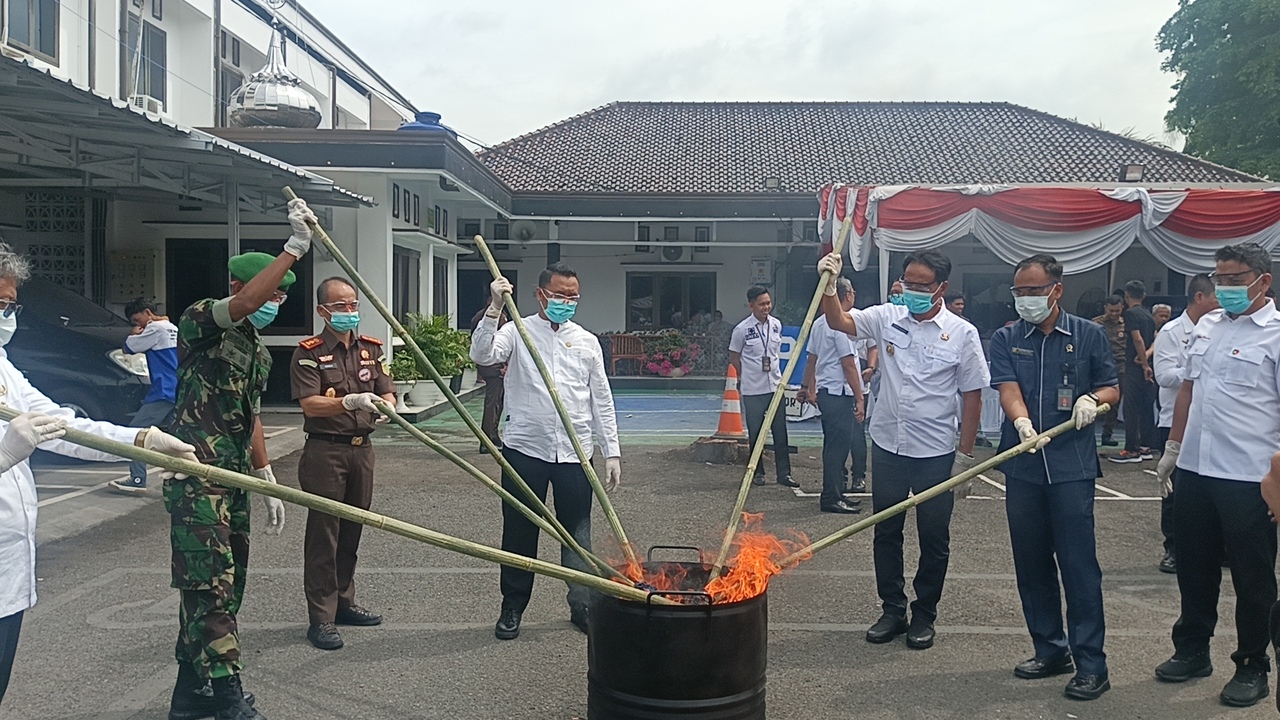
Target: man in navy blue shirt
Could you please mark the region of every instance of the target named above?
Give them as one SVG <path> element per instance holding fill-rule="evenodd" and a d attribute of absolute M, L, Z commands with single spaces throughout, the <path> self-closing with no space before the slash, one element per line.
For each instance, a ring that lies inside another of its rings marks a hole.
<path fill-rule="evenodd" d="M 1042 254 L 1023 260 L 1016 267 L 1012 292 L 1020 320 L 997 331 L 991 343 L 991 384 L 999 391 L 1006 420 L 1002 429 L 1000 452 L 1032 438 L 1045 430 L 1074 419 L 1077 429 L 1040 443 L 1034 451 L 1009 460 L 1000 467 L 1006 478 L 1006 504 L 1017 582 L 1024 613 L 1036 656 L 1015 666 L 1016 677 L 1031 679 L 1076 672 L 1064 691 L 1067 698 L 1093 700 L 1110 688 L 1103 643 L 1105 634 L 1100 569 L 1096 555 L 1093 509 L 1095 481 L 1100 472 L 1093 430 L 1098 405 L 1119 401 L 1117 373 L 1105 330 L 1095 323 L 1067 313 L 1061 307 L 1063 266 L 1051 256 Z M 1068 607 L 1068 632 L 1064 634 L 1058 575 L 1060 571 Z"/>

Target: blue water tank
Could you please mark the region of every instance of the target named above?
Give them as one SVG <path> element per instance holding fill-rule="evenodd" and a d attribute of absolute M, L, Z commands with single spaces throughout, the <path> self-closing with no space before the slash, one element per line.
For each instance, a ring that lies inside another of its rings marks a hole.
<path fill-rule="evenodd" d="M 458 133 L 440 123 L 441 115 L 433 112 L 417 112 L 413 121 L 403 123 L 398 129 L 400 131 L 442 131 L 447 133 L 456 138 Z"/>

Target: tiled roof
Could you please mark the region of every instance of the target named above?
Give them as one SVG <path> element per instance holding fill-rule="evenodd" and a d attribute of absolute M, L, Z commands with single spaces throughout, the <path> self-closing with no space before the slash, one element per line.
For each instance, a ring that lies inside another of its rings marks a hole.
<path fill-rule="evenodd" d="M 1115 183 L 1123 163 L 1145 164 L 1144 183 L 1223 183 L 1258 182 L 1258 178 L 1185 155 L 1020 106 L 1006 103 L 778 102 L 615 102 L 480 152 L 478 157 L 517 193 L 637 193 L 716 194 L 765 192 L 765 177 L 778 177 L 781 192 L 812 192 L 831 181 L 860 184 Z"/>

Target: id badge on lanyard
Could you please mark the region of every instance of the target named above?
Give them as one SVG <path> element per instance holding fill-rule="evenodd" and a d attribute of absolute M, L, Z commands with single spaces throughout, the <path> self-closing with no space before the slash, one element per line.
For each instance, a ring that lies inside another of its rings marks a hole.
<path fill-rule="evenodd" d="M 1075 398 L 1075 390 L 1074 386 L 1070 384 L 1068 375 L 1069 369 L 1068 365 L 1064 363 L 1063 368 L 1062 384 L 1057 389 L 1057 398 L 1056 407 L 1058 411 L 1072 412 Z"/>
<path fill-rule="evenodd" d="M 763 372 L 768 373 L 771 371 L 771 358 L 769 354 L 770 350 L 770 333 L 771 327 L 767 321 L 764 325 L 765 328 L 763 332 L 758 332 L 758 336 L 761 338 L 762 346 L 761 368 Z"/>

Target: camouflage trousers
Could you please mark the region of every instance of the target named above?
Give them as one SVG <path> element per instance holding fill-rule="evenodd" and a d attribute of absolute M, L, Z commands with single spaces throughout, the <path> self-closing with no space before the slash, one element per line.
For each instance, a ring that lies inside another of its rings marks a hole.
<path fill-rule="evenodd" d="M 174 655 L 179 663 L 191 663 L 201 678 L 218 678 L 237 674 L 242 670 L 236 615 L 242 603 L 247 575 L 250 524 L 249 495 L 246 491 L 209 483 L 195 477 L 164 481 L 165 504 L 171 515 L 172 586 L 180 591 L 179 632 Z"/>

